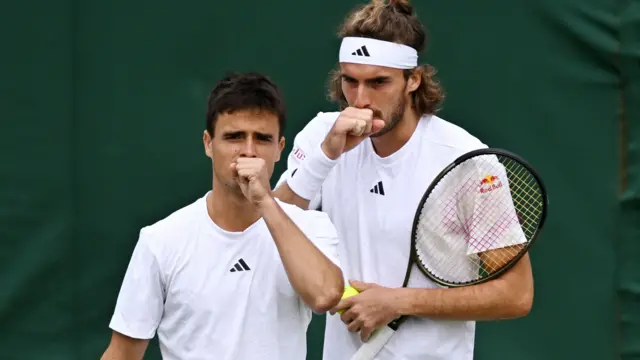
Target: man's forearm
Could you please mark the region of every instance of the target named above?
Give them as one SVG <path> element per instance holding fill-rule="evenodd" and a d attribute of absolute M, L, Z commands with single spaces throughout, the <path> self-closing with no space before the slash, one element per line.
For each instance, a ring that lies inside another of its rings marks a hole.
<path fill-rule="evenodd" d="M 315 246 L 286 214 L 272 197 L 260 205 L 265 222 L 274 239 L 289 279 L 294 288 L 302 298 L 314 311 L 319 313 L 326 312 L 337 304 L 345 287 L 341 270 Z"/>
<path fill-rule="evenodd" d="M 273 191 L 273 196 L 286 203 L 294 205 L 304 210 L 308 210 L 310 201 L 301 197 L 292 191 L 286 182 L 283 182 L 277 189 Z"/>
<path fill-rule="evenodd" d="M 525 316 L 531 310 L 533 295 L 533 284 L 527 280 L 521 281 L 517 277 L 519 273 L 507 274 L 502 278 L 477 285 L 457 288 L 435 289 L 422 289 L 408 288 L 398 289 L 397 304 L 398 314 L 449 320 L 492 320 L 514 318 Z"/>
<path fill-rule="evenodd" d="M 103 354 L 100 360 L 142 360 L 146 351 L 149 341 L 145 339 L 136 339 L 126 336 L 115 331 L 113 331 L 109 345 Z"/>
<path fill-rule="evenodd" d="M 314 149 L 310 149 L 307 157 L 296 169 L 292 171 L 291 176 L 273 192 L 273 195 L 284 202 L 295 205 L 305 210 L 309 208 L 310 201 L 316 197 L 321 191 L 322 185 L 338 161 L 339 154 L 330 158 L 321 144 Z"/>

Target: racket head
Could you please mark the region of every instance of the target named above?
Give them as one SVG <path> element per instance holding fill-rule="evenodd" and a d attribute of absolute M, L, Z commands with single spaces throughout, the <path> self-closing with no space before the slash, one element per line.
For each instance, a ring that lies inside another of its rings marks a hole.
<path fill-rule="evenodd" d="M 411 237 L 411 259 L 424 274 L 437 284 L 447 287 L 458 287 L 479 284 L 499 277 L 516 264 L 528 251 L 538 237 L 547 217 L 548 200 L 546 188 L 537 171 L 523 158 L 506 150 L 494 148 L 485 148 L 468 152 L 459 157 L 439 173 L 425 192 L 419 203 L 413 222 Z M 493 261 L 499 256 L 504 258 L 489 267 L 486 260 Z M 488 244 L 485 248 L 477 244 Z M 512 205 L 512 212 L 507 211 Z"/>

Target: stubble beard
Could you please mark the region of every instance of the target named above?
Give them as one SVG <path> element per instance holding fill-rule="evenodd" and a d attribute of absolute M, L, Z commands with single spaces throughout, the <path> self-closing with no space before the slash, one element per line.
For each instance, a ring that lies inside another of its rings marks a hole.
<path fill-rule="evenodd" d="M 388 120 L 383 118 L 379 111 L 374 114 L 375 117 L 385 120 L 386 124 L 382 129 L 374 134 L 370 135 L 371 139 L 372 138 L 378 137 L 386 134 L 395 128 L 402 119 L 404 115 L 405 111 L 406 101 L 402 95 L 390 116 Z"/>
<path fill-rule="evenodd" d="M 222 191 L 235 197 L 240 198 L 245 198 L 245 197 L 241 189 L 239 184 L 232 178 L 226 178 L 225 176 L 219 175 L 214 173 L 214 177 L 217 179 L 216 183 L 220 186 Z"/>

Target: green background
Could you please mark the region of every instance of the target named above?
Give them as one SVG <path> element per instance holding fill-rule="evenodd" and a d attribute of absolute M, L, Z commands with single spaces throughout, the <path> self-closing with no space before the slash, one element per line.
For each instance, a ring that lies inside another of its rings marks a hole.
<path fill-rule="evenodd" d="M 98 359 L 111 336 L 108 325 L 122 277 L 140 229 L 200 196 L 211 186 L 211 169 L 201 145 L 206 97 L 216 80 L 229 71 L 257 70 L 268 74 L 283 88 L 292 121 L 287 133 L 287 154 L 295 135 L 318 111 L 336 109 L 325 97 L 326 74 L 336 63 L 338 44 L 334 34 L 344 15 L 357 2 L 341 0 L 300 3 L 291 0 L 272 2 L 163 1 L 34 0 L 3 4 L 0 14 L 0 157 L 0 360 Z M 493 1 L 425 0 L 413 3 L 429 29 L 430 47 L 420 58 L 437 67 L 448 96 L 441 116 L 466 128 L 491 146 L 507 148 L 529 159 L 543 175 L 550 194 L 550 211 L 546 227 L 532 254 L 536 285 L 534 311 L 524 319 L 478 324 L 476 347 L 477 359 L 594 359 L 640 359 L 640 73 L 640 1 L 586 0 Z M 321 359 L 323 321 L 316 317 L 310 330 L 309 359 Z M 157 343 L 152 343 L 145 359 L 159 359 Z M 281 161 L 275 171 L 279 176 L 286 162 Z"/>

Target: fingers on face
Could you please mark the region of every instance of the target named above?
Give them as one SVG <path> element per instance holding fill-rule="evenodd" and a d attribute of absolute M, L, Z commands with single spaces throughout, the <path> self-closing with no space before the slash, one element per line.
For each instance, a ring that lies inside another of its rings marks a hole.
<path fill-rule="evenodd" d="M 234 162 L 235 163 L 231 163 L 230 166 L 231 173 L 233 178 L 236 179 L 239 177 L 237 166 L 238 165 Z"/>
<path fill-rule="evenodd" d="M 354 136 L 361 136 L 370 134 L 373 127 L 373 110 L 369 109 L 348 108 L 344 114 L 349 118 L 350 122 L 350 134 Z"/>
<path fill-rule="evenodd" d="M 372 122 L 372 132 L 377 132 L 384 128 L 385 124 L 385 123 L 383 120 L 379 119 L 374 119 Z"/>
<path fill-rule="evenodd" d="M 238 169 L 238 175 L 241 177 L 247 177 L 251 176 L 255 174 L 255 172 L 253 169 L 249 168 L 242 168 Z"/>
<path fill-rule="evenodd" d="M 239 157 L 236 159 L 236 163 L 241 166 L 261 165 L 264 164 L 264 159 L 257 157 Z"/>
<path fill-rule="evenodd" d="M 351 128 L 351 135 L 356 136 L 361 136 L 365 133 L 367 126 L 367 121 L 365 120 L 353 118 L 353 124 Z"/>
<path fill-rule="evenodd" d="M 362 108 L 364 109 L 350 107 L 345 110 L 345 114 L 351 117 L 364 120 L 371 120 L 373 116 L 373 110 L 366 108 Z"/>
<path fill-rule="evenodd" d="M 260 158 L 241 158 L 236 159 L 235 166 L 238 171 L 251 170 L 255 172 L 261 171 L 265 164 L 264 160 Z"/>
<path fill-rule="evenodd" d="M 373 126 L 373 121 L 367 121 L 364 130 L 364 134 L 367 135 L 371 133 Z"/>

